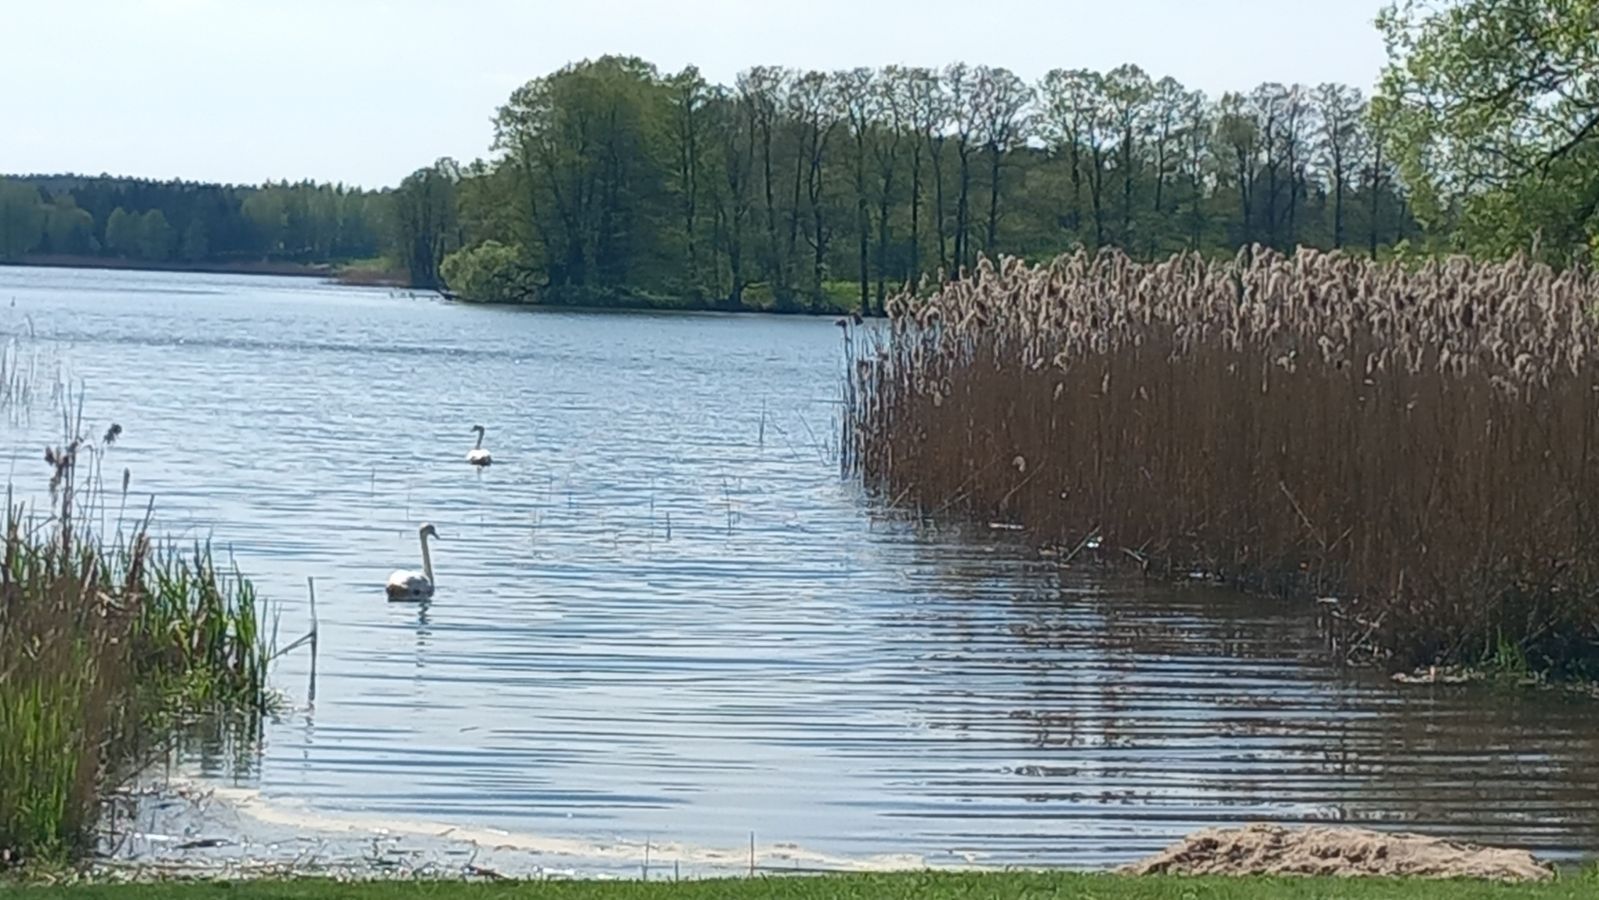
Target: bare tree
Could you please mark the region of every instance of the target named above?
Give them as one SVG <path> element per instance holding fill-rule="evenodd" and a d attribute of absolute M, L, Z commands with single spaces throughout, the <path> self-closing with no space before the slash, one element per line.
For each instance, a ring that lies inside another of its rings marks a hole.
<path fill-rule="evenodd" d="M 1186 95 L 1183 108 L 1183 147 L 1181 164 L 1189 190 L 1188 233 L 1188 248 L 1195 251 L 1200 247 L 1207 221 L 1206 207 L 1207 201 L 1206 184 L 1207 172 L 1213 160 L 1212 148 L 1216 126 L 1213 109 L 1203 92 L 1195 91 Z"/>
<path fill-rule="evenodd" d="M 897 67 L 889 66 L 877 80 L 872 97 L 872 114 L 876 125 L 873 149 L 879 180 L 878 207 L 878 241 L 876 251 L 876 297 L 878 308 L 882 310 L 886 301 L 886 274 L 890 241 L 890 209 L 894 198 L 893 185 L 898 166 L 901 144 L 908 116 L 904 91 L 899 87 L 905 73 Z"/>
<path fill-rule="evenodd" d="M 958 189 L 953 240 L 954 274 L 969 264 L 970 197 L 971 181 L 971 157 L 974 147 L 974 136 L 979 125 L 978 108 L 975 95 L 975 77 L 973 71 L 964 64 L 956 63 L 945 68 L 943 81 L 947 88 L 958 164 Z"/>
<path fill-rule="evenodd" d="M 1292 249 L 1299 241 L 1298 227 L 1299 200 L 1308 194 L 1308 169 L 1313 157 L 1312 140 L 1315 129 L 1314 110 L 1303 87 L 1297 84 L 1290 87 L 1282 94 L 1278 135 L 1280 146 L 1279 154 L 1287 173 L 1288 191 L 1283 248 Z"/>
<path fill-rule="evenodd" d="M 709 109 L 717 132 L 722 136 L 720 150 L 726 190 L 718 199 L 716 220 L 719 239 L 727 253 L 730 283 L 727 300 L 728 306 L 737 307 L 743 304 L 743 293 L 748 281 L 745 254 L 746 225 L 752 205 L 752 187 L 756 140 L 756 116 L 746 99 L 718 88 Z"/>
<path fill-rule="evenodd" d="M 1335 248 L 1343 248 L 1345 241 L 1346 219 L 1346 202 L 1352 177 L 1361 164 L 1363 125 L 1366 112 L 1366 101 L 1358 89 L 1334 83 L 1324 83 L 1317 88 L 1315 98 L 1321 122 L 1318 146 L 1327 174 L 1333 196 L 1333 224 L 1332 243 Z"/>
<path fill-rule="evenodd" d="M 903 94 L 901 102 L 907 111 L 909 125 L 915 135 L 911 148 L 910 255 L 909 271 L 913 278 L 921 275 L 921 217 L 924 157 L 933 153 L 935 145 L 941 150 L 943 131 L 948 121 L 949 113 L 937 74 L 929 68 L 902 69 L 899 86 Z M 941 220 L 943 211 L 941 168 L 935 167 L 935 176 L 939 182 L 936 188 L 938 197 L 937 214 Z M 940 230 L 940 264 L 944 264 L 941 228 Z"/>
<path fill-rule="evenodd" d="M 820 301 L 826 274 L 826 256 L 831 234 L 827 226 L 823 197 L 825 185 L 823 168 L 830 138 L 839 125 L 841 117 L 836 92 L 830 78 L 824 73 L 812 71 L 796 81 L 790 93 L 790 114 L 797 122 L 801 136 L 799 156 L 805 161 L 805 196 L 810 217 L 810 228 L 805 236 L 812 249 L 812 299 Z"/>
<path fill-rule="evenodd" d="M 701 161 L 701 152 L 705 129 L 704 112 L 709 98 L 707 84 L 696 67 L 690 66 L 671 79 L 672 99 L 672 133 L 677 149 L 677 177 L 684 225 L 690 280 L 698 288 L 701 277 L 698 241 Z"/>
<path fill-rule="evenodd" d="M 1064 153 L 1068 161 L 1072 188 L 1070 226 L 1075 233 L 1080 229 L 1082 218 L 1082 191 L 1084 180 L 1083 150 L 1089 143 L 1089 135 L 1095 131 L 1099 75 L 1087 70 L 1057 70 L 1047 73 L 1040 85 L 1039 94 L 1041 105 L 1040 130 L 1056 154 Z M 1096 215 L 1097 243 L 1102 244 L 1104 239 L 1102 225 Z"/>
<path fill-rule="evenodd" d="M 1274 246 L 1280 246 L 1279 213 L 1284 177 L 1283 143 L 1281 132 L 1288 89 L 1280 83 L 1267 83 L 1259 86 L 1249 96 L 1249 111 L 1255 121 L 1258 134 L 1257 150 L 1261 155 L 1261 172 L 1264 179 L 1264 221 L 1267 242 Z"/>
<path fill-rule="evenodd" d="M 1030 87 L 1012 72 L 1003 68 L 979 67 L 976 71 L 973 97 L 977 131 L 990 163 L 990 191 L 984 252 L 991 255 L 996 252 L 1002 180 L 1002 164 L 1028 137 L 1033 122 L 1029 110 L 1035 95 Z"/>
<path fill-rule="evenodd" d="M 1153 221 L 1157 226 L 1148 229 L 1147 251 L 1151 256 L 1156 252 L 1158 243 L 1158 223 L 1166 221 L 1168 196 L 1167 185 L 1182 154 L 1183 138 L 1183 114 L 1189 95 L 1181 83 L 1169 76 L 1156 83 L 1152 100 L 1151 136 L 1154 149 L 1154 193 L 1152 201 Z"/>
<path fill-rule="evenodd" d="M 1216 133 L 1219 150 L 1228 158 L 1228 170 L 1238 194 L 1241 231 L 1238 242 L 1247 245 L 1255 241 L 1254 218 L 1255 185 L 1258 174 L 1261 128 L 1243 95 L 1228 92 L 1220 101 Z"/>
<path fill-rule="evenodd" d="M 1122 65 L 1108 73 L 1104 80 L 1105 122 L 1115 131 L 1117 165 L 1122 177 L 1122 222 L 1120 238 L 1122 247 L 1131 250 L 1134 242 L 1132 223 L 1134 186 L 1141 159 L 1141 145 L 1148 131 L 1149 102 L 1154 90 L 1149 77 L 1142 69 L 1134 65 Z"/>
<path fill-rule="evenodd" d="M 780 305 L 788 305 L 791 301 L 786 263 L 778 235 L 778 220 L 774 166 L 774 134 L 778 123 L 783 96 L 792 74 L 780 67 L 756 66 L 737 76 L 736 86 L 741 98 L 750 110 L 757 138 L 762 169 L 766 217 L 766 266 L 773 280 L 774 296 Z"/>
<path fill-rule="evenodd" d="M 874 101 L 876 77 L 873 71 L 864 67 L 837 73 L 834 77 L 837 93 L 847 121 L 854 148 L 853 156 L 856 196 L 856 220 L 859 252 L 858 259 L 861 310 L 865 315 L 872 312 L 870 292 L 869 252 L 870 248 L 867 171 L 867 144 L 873 124 Z"/>

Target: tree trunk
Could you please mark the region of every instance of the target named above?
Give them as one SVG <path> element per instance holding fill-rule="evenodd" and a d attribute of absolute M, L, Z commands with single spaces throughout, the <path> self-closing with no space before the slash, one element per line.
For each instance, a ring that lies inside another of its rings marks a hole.
<path fill-rule="evenodd" d="M 938 137 L 939 145 L 932 153 L 935 185 L 935 229 L 938 238 L 939 256 L 939 264 L 946 277 L 952 276 L 946 230 L 946 203 L 942 161 L 942 137 Z"/>
<path fill-rule="evenodd" d="M 910 242 L 909 275 L 910 279 L 919 279 L 921 275 L 920 264 L 920 210 L 922 185 L 921 180 L 921 149 L 919 144 L 913 149 L 912 166 L 912 185 L 910 205 Z"/>
<path fill-rule="evenodd" d="M 998 236 L 997 230 L 1001 189 L 1001 152 L 999 147 L 993 145 L 990 149 L 991 155 L 991 186 L 985 251 L 991 258 L 995 253 Z"/>
<path fill-rule="evenodd" d="M 957 147 L 959 162 L 959 183 L 954 240 L 955 263 L 957 270 L 965 270 L 969 262 L 970 194 L 970 146 L 963 141 Z"/>
<path fill-rule="evenodd" d="M 856 133 L 856 161 L 857 227 L 859 250 L 859 278 L 861 311 L 863 315 L 870 315 L 872 311 L 870 292 L 869 251 L 869 231 L 870 227 L 865 168 L 865 136 L 863 127 Z"/>
<path fill-rule="evenodd" d="M 1369 238 L 1369 249 L 1372 260 L 1377 259 L 1379 243 L 1379 219 L 1380 207 L 1382 151 L 1380 142 L 1375 145 L 1371 182 L 1369 188 L 1371 192 L 1370 207 Z"/>

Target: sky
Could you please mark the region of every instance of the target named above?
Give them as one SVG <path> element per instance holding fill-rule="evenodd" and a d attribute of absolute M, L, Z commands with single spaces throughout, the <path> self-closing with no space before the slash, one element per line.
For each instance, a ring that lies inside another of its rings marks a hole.
<path fill-rule="evenodd" d="M 759 63 L 825 70 L 893 64 L 939 66 L 952 61 L 1003 66 L 1032 81 L 1052 68 L 1109 69 L 1128 61 L 1214 95 L 1267 82 L 1345 82 L 1368 90 L 1385 58 L 1373 22 L 1384 0 L 905 0 L 668 0 L 454 0 L 0 0 L 0 173 L 72 172 L 243 183 L 307 179 L 376 187 L 393 185 L 411 171 L 445 155 L 465 162 L 490 155 L 493 112 L 518 85 L 574 61 L 609 54 L 637 55 L 671 71 L 695 63 L 710 80 L 729 84 L 738 71 Z"/>

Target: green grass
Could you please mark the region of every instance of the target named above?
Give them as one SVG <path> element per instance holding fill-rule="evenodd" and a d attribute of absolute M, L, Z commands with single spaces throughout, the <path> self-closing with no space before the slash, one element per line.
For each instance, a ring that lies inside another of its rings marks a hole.
<path fill-rule="evenodd" d="M 185 550 L 160 545 L 148 535 L 148 514 L 127 531 L 94 524 L 111 518 L 99 477 L 100 464 L 116 437 L 113 431 L 98 443 L 77 437 L 46 455 L 55 468 L 48 515 L 32 515 L 8 502 L 0 563 L 0 854 L 12 862 L 36 863 L 68 860 L 83 848 L 98 819 L 104 791 L 116 786 L 143 754 L 171 736 L 192 713 L 230 712 L 259 717 L 266 702 L 266 647 L 252 586 L 234 572 L 222 572 L 205 544 Z M 126 511 L 126 479 L 122 501 L 115 509 L 119 522 Z"/>
<path fill-rule="evenodd" d="M 793 301 L 801 306 L 798 311 L 821 315 L 835 315 L 852 313 L 860 310 L 858 281 L 824 281 L 819 295 L 812 295 L 809 288 L 802 288 Z M 743 308 L 755 311 L 774 311 L 778 308 L 773 287 L 767 282 L 756 282 L 746 286 L 743 295 Z"/>
<path fill-rule="evenodd" d="M 1319 900 L 1338 897 L 1353 900 L 1480 900 L 1507 898 L 1531 900 L 1586 900 L 1599 895 L 1599 878 L 1582 875 L 1543 885 L 1501 886 L 1483 883 L 1349 879 L 1227 879 L 1139 878 L 1105 875 L 1057 873 L 957 874 L 911 874 L 796 877 L 669 882 L 541 882 L 468 885 L 448 882 L 344 884 L 316 881 L 14 889 L 17 895 L 66 900 L 342 900 L 523 900 L 834 900 L 1100 900 Z"/>

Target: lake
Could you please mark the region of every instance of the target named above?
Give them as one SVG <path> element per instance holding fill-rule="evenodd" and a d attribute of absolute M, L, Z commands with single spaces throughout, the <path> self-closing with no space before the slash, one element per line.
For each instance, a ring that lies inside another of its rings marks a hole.
<path fill-rule="evenodd" d="M 320 635 L 314 681 L 308 651 L 285 655 L 272 678 L 289 705 L 242 766 L 210 754 L 184 760 L 184 771 L 300 811 L 590 841 L 668 841 L 691 847 L 791 844 L 821 858 L 846 860 L 893 854 L 934 864 L 1101 866 L 1135 859 L 1198 827 L 1258 821 L 1354 823 L 1527 847 L 1563 859 L 1599 853 L 1599 703 L 1559 695 L 1468 686 L 1407 686 L 1339 668 L 1322 643 L 1314 610 L 1199 586 L 1169 586 L 1048 563 L 1003 531 L 915 526 L 840 476 L 836 453 L 842 334 L 830 320 L 739 315 L 600 313 L 474 307 L 302 279 L 0 267 L 0 324 L 44 380 L 81 381 L 92 434 L 117 421 L 125 431 L 105 461 L 110 482 L 129 469 L 133 507 L 155 495 L 160 529 L 228 547 L 279 618 L 281 644 L 309 629 L 306 578 L 316 578 Z M 4 441 L 12 484 L 37 497 L 48 476 L 41 449 L 62 432 L 46 383 L 31 410 L 13 410 Z M 386 603 L 382 585 L 393 568 L 420 568 L 417 528 L 434 523 L 438 595 L 429 607 Z M 496 464 L 481 473 L 463 462 L 481 422 Z"/>

